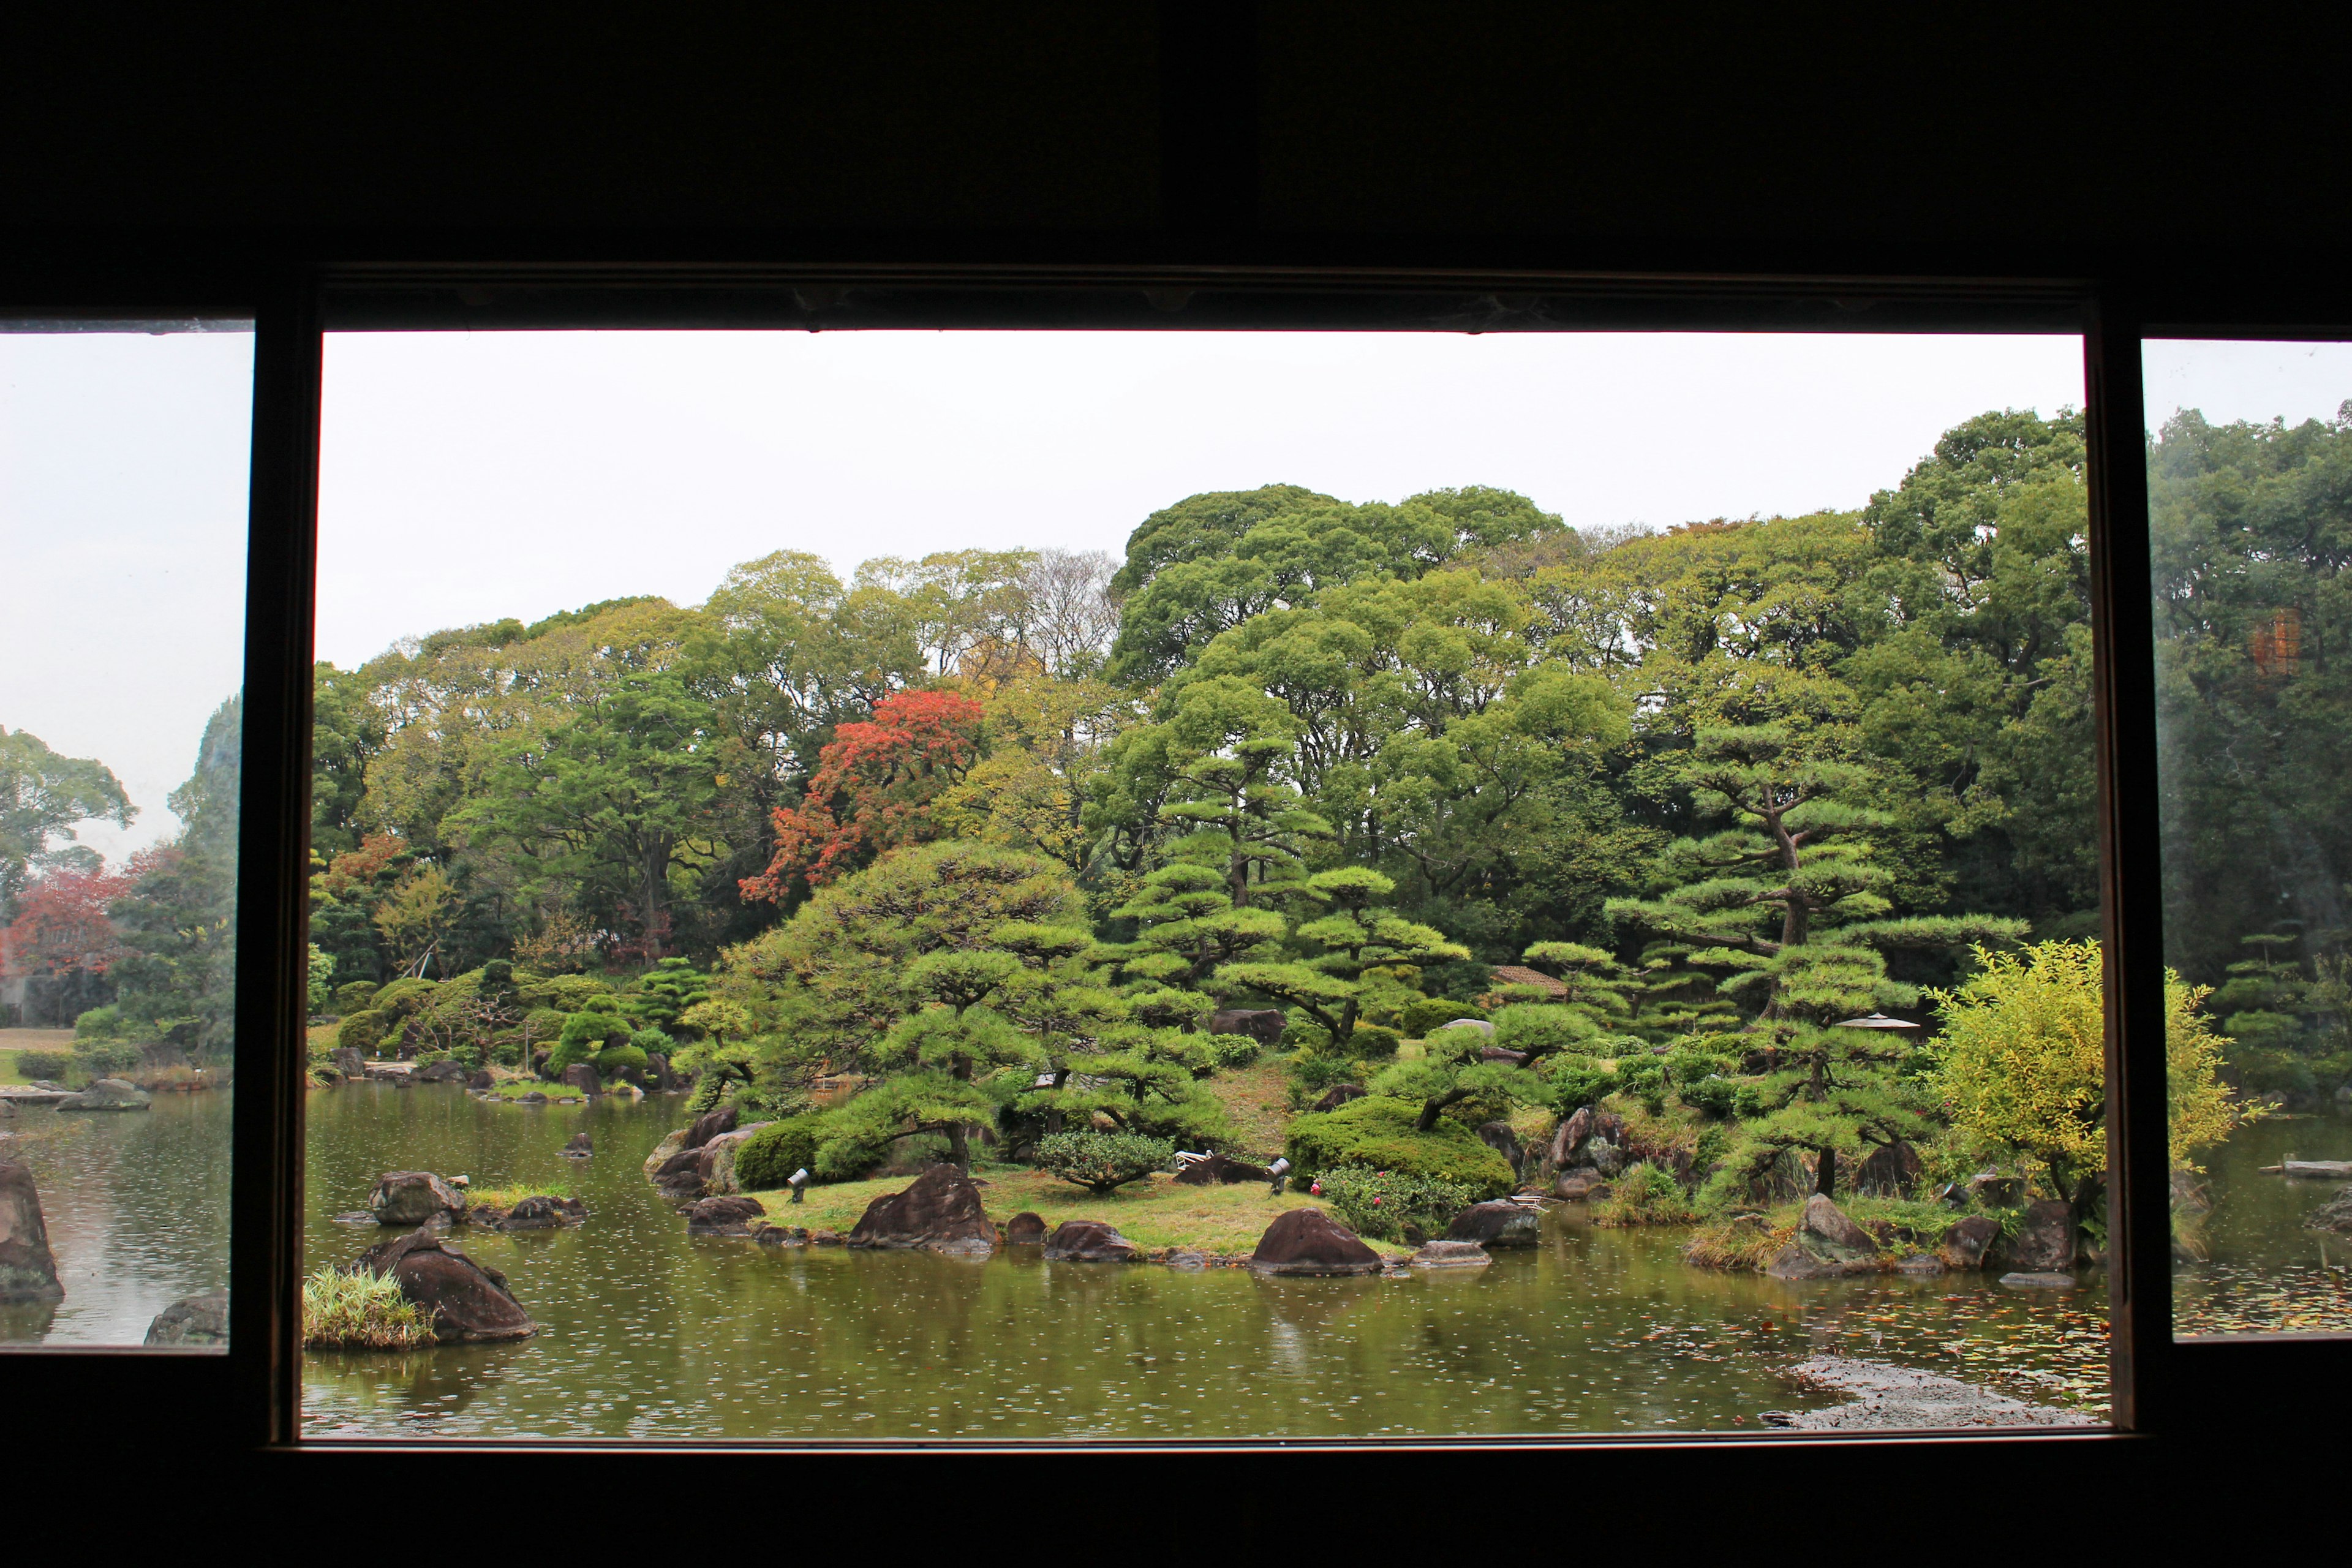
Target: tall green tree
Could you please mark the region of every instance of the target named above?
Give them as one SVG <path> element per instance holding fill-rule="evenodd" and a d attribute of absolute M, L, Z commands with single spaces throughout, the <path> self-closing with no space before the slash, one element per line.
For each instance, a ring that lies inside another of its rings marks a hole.
<path fill-rule="evenodd" d="M 104 819 L 127 826 L 136 813 L 118 778 L 98 760 L 63 757 L 30 733 L 0 728 L 0 922 L 11 919 L 34 869 L 70 862 L 75 825 L 87 819 Z"/>

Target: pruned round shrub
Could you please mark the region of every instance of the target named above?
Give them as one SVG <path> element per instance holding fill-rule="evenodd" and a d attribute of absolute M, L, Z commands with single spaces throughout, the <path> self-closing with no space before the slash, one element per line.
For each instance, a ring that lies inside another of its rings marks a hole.
<path fill-rule="evenodd" d="M 1495 1045 L 1514 1050 L 1547 1054 L 1562 1050 L 1589 1049 L 1601 1033 L 1600 1026 L 1580 1010 L 1559 1004 L 1517 1004 L 1500 1009 L 1494 1016 Z"/>
<path fill-rule="evenodd" d="M 1426 1132 L 1416 1130 L 1418 1105 L 1385 1095 L 1367 1095 L 1329 1111 L 1304 1113 L 1291 1121 L 1286 1152 L 1302 1180 L 1344 1166 L 1354 1165 L 1447 1181 L 1463 1187 L 1474 1201 L 1509 1194 L 1516 1184 L 1515 1173 L 1504 1157 L 1459 1123 L 1444 1118 Z"/>
<path fill-rule="evenodd" d="M 78 1043 L 73 1055 L 76 1068 L 82 1074 L 92 1079 L 120 1076 L 137 1065 L 141 1055 L 137 1047 L 119 1042 L 97 1042 L 86 1045 Z"/>
<path fill-rule="evenodd" d="M 1248 1066 L 1256 1061 L 1262 1054 L 1263 1047 L 1260 1042 L 1251 1036 L 1241 1034 L 1208 1036 L 1208 1048 L 1214 1065 L 1218 1068 L 1231 1069 Z"/>
<path fill-rule="evenodd" d="M 1404 1037 L 1411 1038 L 1425 1038 L 1429 1033 L 1458 1019 L 1484 1020 L 1487 1018 L 1487 1011 L 1476 1004 L 1439 997 L 1424 997 L 1410 1004 L 1402 1011 L 1401 1026 Z"/>
<path fill-rule="evenodd" d="M 353 981 L 336 987 L 333 993 L 333 1004 L 339 1016 L 346 1017 L 369 1009 L 381 988 L 376 983 L 370 981 Z"/>
<path fill-rule="evenodd" d="M 366 1009 L 344 1017 L 338 1029 L 336 1037 L 338 1047 L 358 1050 L 363 1057 L 372 1055 L 398 1021 L 394 1014 L 381 1009 Z"/>
<path fill-rule="evenodd" d="M 809 1169 L 815 1183 L 855 1180 L 882 1162 L 884 1150 L 860 1141 L 843 1119 L 830 1110 L 807 1110 L 778 1120 L 747 1138 L 736 1152 L 735 1184 L 744 1191 L 782 1189 L 795 1170 Z"/>
<path fill-rule="evenodd" d="M 385 1012 L 403 1018 L 413 1016 L 430 1001 L 439 983 L 417 977 L 403 977 L 383 986 L 371 1000 L 371 1010 Z"/>
<path fill-rule="evenodd" d="M 1318 1174 L 1314 1184 L 1339 1217 L 1360 1235 L 1398 1241 L 1410 1241 L 1414 1231 L 1423 1237 L 1442 1235 L 1460 1211 L 1473 1201 L 1466 1188 L 1453 1181 L 1404 1171 L 1377 1170 L 1367 1165 L 1339 1165 Z"/>
<path fill-rule="evenodd" d="M 1364 1061 L 1383 1061 L 1394 1058 L 1398 1053 L 1402 1038 L 1397 1029 L 1377 1025 L 1359 1025 L 1352 1033 L 1349 1045 L 1350 1055 Z"/>
<path fill-rule="evenodd" d="M 17 1073 L 28 1079 L 61 1080 L 68 1077 L 73 1067 L 73 1058 L 65 1052 L 25 1050 L 16 1053 Z"/>
<path fill-rule="evenodd" d="M 643 1072 L 648 1065 L 648 1056 L 646 1050 L 633 1044 L 607 1047 L 593 1058 L 593 1064 L 601 1076 L 607 1079 L 625 1068 Z"/>
<path fill-rule="evenodd" d="M 1097 1196 L 1107 1196 L 1122 1185 L 1146 1179 L 1154 1173 L 1170 1167 L 1175 1152 L 1171 1142 L 1129 1133 L 1078 1131 L 1051 1134 L 1039 1142 L 1034 1157 L 1038 1167 L 1061 1179 L 1085 1187 Z"/>
<path fill-rule="evenodd" d="M 77 1042 L 104 1043 L 121 1039 L 126 1032 L 126 1025 L 118 1007 L 110 1005 L 84 1011 L 75 1019 L 74 1035 Z"/>

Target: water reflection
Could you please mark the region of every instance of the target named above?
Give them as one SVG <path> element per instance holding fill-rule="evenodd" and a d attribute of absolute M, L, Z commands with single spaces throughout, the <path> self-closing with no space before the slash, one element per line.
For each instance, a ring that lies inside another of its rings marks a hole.
<path fill-rule="evenodd" d="M 1790 1388 L 1781 1370 L 1816 1347 L 1897 1360 L 2096 1413 L 2105 1373 L 2097 1292 L 2029 1298 L 1982 1281 L 1877 1279 L 1799 1286 L 1689 1269 L 1678 1258 L 1679 1233 L 1599 1231 L 1555 1215 L 1540 1248 L 1500 1255 L 1490 1268 L 1409 1279 L 1265 1279 L 1236 1270 L 1045 1264 L 1032 1252 L 980 1260 L 823 1248 L 783 1250 L 688 1236 L 642 1177 L 643 1156 L 680 1115 L 677 1100 L 526 1110 L 482 1106 L 452 1089 L 356 1085 L 312 1096 L 309 1237 L 314 1261 L 344 1261 L 370 1238 L 332 1224 L 382 1169 L 430 1167 L 495 1184 L 571 1178 L 591 1209 L 583 1229 L 510 1236 L 463 1234 L 460 1245 L 506 1273 L 544 1331 L 528 1342 L 407 1354 L 312 1356 L 307 1367 L 306 1426 L 310 1434 L 655 1437 L 1336 1436 L 1752 1428 L 1760 1412 L 1830 1402 Z M 579 1130 L 593 1133 L 596 1157 L 577 1164 L 556 1152 Z"/>

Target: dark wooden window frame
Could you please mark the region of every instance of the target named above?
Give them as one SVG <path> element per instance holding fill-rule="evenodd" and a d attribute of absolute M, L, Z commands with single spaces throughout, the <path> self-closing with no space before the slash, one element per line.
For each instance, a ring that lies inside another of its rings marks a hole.
<path fill-rule="evenodd" d="M 2085 350 L 2100 848 L 2106 972 L 2114 1426 L 2092 1433 L 1478 1437 L 1405 1443 L 1282 1441 L 1281 1449 L 1444 1448 L 1884 1452 L 1948 1443 L 1980 1456 L 2060 1445 L 2110 1450 L 2243 1423 L 2251 1410 L 2276 1427 L 2343 1408 L 2352 1390 L 2352 1338 L 2288 1334 L 2174 1341 L 2171 1321 L 2154 691 L 2140 352 L 2143 337 L 2352 338 L 2352 307 L 2326 293 L 2248 295 L 2242 279 L 2155 288 L 2093 279 L 1600 273 L 1526 268 L 1069 264 L 667 262 L 645 264 L 275 260 L 127 266 L 98 254 L 57 272 L 0 278 L 0 313 L 12 319 L 167 321 L 204 315 L 256 321 L 236 1015 L 241 1058 L 234 1130 L 231 1349 L 225 1354 L 96 1349 L 9 1352 L 0 1363 L 19 1407 L 57 1413 L 58 1436 L 112 1435 L 122 1410 L 209 1433 L 224 1453 L 380 1447 L 298 1440 L 310 744 L 320 358 L 325 330 L 602 328 L 1596 331 L 2047 331 L 2082 334 Z M 507 1448 L 935 1448 L 950 1451 L 1258 1447 L 1230 1443 L 525 1444 Z"/>

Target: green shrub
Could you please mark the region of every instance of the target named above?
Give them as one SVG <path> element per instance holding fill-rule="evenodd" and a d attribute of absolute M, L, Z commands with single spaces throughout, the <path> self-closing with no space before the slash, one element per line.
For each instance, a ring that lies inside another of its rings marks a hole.
<path fill-rule="evenodd" d="M 1549 1058 L 1541 1064 L 1540 1074 L 1553 1088 L 1553 1107 L 1563 1115 L 1572 1114 L 1574 1110 L 1595 1103 L 1618 1089 L 1617 1075 L 1592 1057 L 1571 1054 Z"/>
<path fill-rule="evenodd" d="M 1591 1050 L 1601 1033 L 1599 1026 L 1584 1013 L 1564 1005 L 1523 1003 L 1504 1007 L 1494 1014 L 1496 1045 L 1515 1050 L 1548 1053 L 1565 1050 Z"/>
<path fill-rule="evenodd" d="M 779 1120 L 746 1139 L 737 1151 L 734 1180 L 743 1191 L 783 1188 L 793 1172 L 805 1167 L 816 1182 L 855 1180 L 880 1163 L 884 1151 L 847 1136 L 845 1122 L 828 1110 L 808 1110 Z"/>
<path fill-rule="evenodd" d="M 95 1043 L 86 1047 L 78 1043 L 74 1054 L 75 1065 L 80 1072 L 92 1079 L 114 1077 L 129 1070 L 138 1063 L 140 1053 L 135 1046 L 119 1043 Z"/>
<path fill-rule="evenodd" d="M 1411 1038 L 1425 1038 L 1430 1032 L 1457 1019 L 1485 1020 L 1489 1016 L 1486 1009 L 1472 1002 L 1424 997 L 1407 1005 L 1402 1013 L 1401 1027 L 1404 1036 Z"/>
<path fill-rule="evenodd" d="M 384 1011 L 403 1018 L 411 1016 L 428 1004 L 439 983 L 417 977 L 405 977 L 395 980 L 382 987 L 372 1000 L 372 1010 Z"/>
<path fill-rule="evenodd" d="M 74 1028 L 75 1041 L 103 1044 L 121 1040 L 128 1030 L 119 1008 L 110 1005 L 83 1012 L 76 1019 Z"/>
<path fill-rule="evenodd" d="M 16 1053 L 17 1072 L 24 1078 L 55 1081 L 66 1079 L 73 1069 L 73 1058 L 64 1052 L 26 1050 Z"/>
<path fill-rule="evenodd" d="M 1084 1187 L 1097 1196 L 1108 1196 L 1119 1186 L 1144 1180 L 1156 1172 L 1169 1168 L 1175 1152 L 1171 1142 L 1129 1133 L 1078 1131 L 1051 1134 L 1039 1142 L 1034 1157 L 1038 1167 L 1061 1179 Z"/>
<path fill-rule="evenodd" d="M 1650 1055 L 1628 1060 L 1621 1060 L 1617 1074 L 1620 1091 L 1634 1096 L 1653 1116 L 1662 1113 L 1669 1085 L 1665 1065 L 1660 1058 Z"/>
<path fill-rule="evenodd" d="M 1207 1037 L 1209 1053 L 1213 1065 L 1219 1068 L 1237 1068 L 1253 1064 L 1261 1057 L 1263 1047 L 1255 1038 L 1247 1035 L 1234 1034 Z"/>
<path fill-rule="evenodd" d="M 1383 1061 L 1392 1059 L 1397 1056 L 1402 1038 L 1397 1029 L 1377 1025 L 1358 1025 L 1351 1037 L 1349 1049 L 1357 1058 L 1367 1061 Z"/>
<path fill-rule="evenodd" d="M 364 1057 L 373 1055 L 386 1036 L 399 1021 L 394 1015 L 380 1009 L 367 1009 L 345 1017 L 338 1027 L 336 1037 L 338 1047 L 356 1049 Z"/>
<path fill-rule="evenodd" d="M 1294 1110 L 1311 1104 L 1321 1098 L 1330 1089 L 1343 1083 L 1360 1081 L 1363 1075 L 1360 1064 L 1351 1059 L 1320 1048 L 1297 1051 L 1286 1066 L 1290 1083 L 1289 1097 Z"/>
<path fill-rule="evenodd" d="M 346 1017 L 369 1009 L 380 989 L 376 983 L 369 981 L 354 981 L 336 987 L 333 993 L 333 1004 L 339 1016 Z"/>
<path fill-rule="evenodd" d="M 632 1030 L 628 1021 L 620 1015 L 617 1004 L 608 996 L 592 997 L 585 1010 L 567 1016 L 546 1068 L 551 1074 L 558 1074 L 574 1063 L 592 1061 L 608 1048 L 628 1046 Z"/>
<path fill-rule="evenodd" d="M 1398 1241 L 1442 1235 L 1456 1215 L 1472 1201 L 1466 1188 L 1452 1181 L 1409 1173 L 1379 1170 L 1353 1164 L 1338 1166 L 1321 1173 L 1311 1188 L 1326 1199 L 1341 1219 L 1360 1235 Z"/>
<path fill-rule="evenodd" d="M 1694 1080 L 1681 1081 L 1676 1091 L 1685 1104 L 1709 1115 L 1720 1118 L 1730 1118 L 1738 1112 L 1739 1084 L 1718 1073 L 1710 1073 Z"/>
<path fill-rule="evenodd" d="M 587 975 L 567 974 L 548 977 L 520 975 L 514 977 L 520 1000 L 528 1006 L 550 1008 L 566 1015 L 586 1010 L 592 999 L 610 994 L 609 988 L 602 981 Z"/>
<path fill-rule="evenodd" d="M 593 1058 L 593 1064 L 601 1076 L 609 1078 L 625 1068 L 633 1068 L 642 1073 L 649 1064 L 647 1052 L 634 1043 L 608 1047 Z"/>
<path fill-rule="evenodd" d="M 1329 1111 L 1303 1113 L 1291 1122 L 1286 1151 L 1300 1179 L 1311 1179 L 1322 1173 L 1349 1164 L 1446 1181 L 1461 1186 L 1474 1201 L 1509 1194 L 1516 1184 L 1515 1173 L 1504 1157 L 1459 1123 L 1444 1118 L 1425 1133 L 1415 1129 L 1418 1108 L 1413 1102 L 1371 1094 Z"/>

